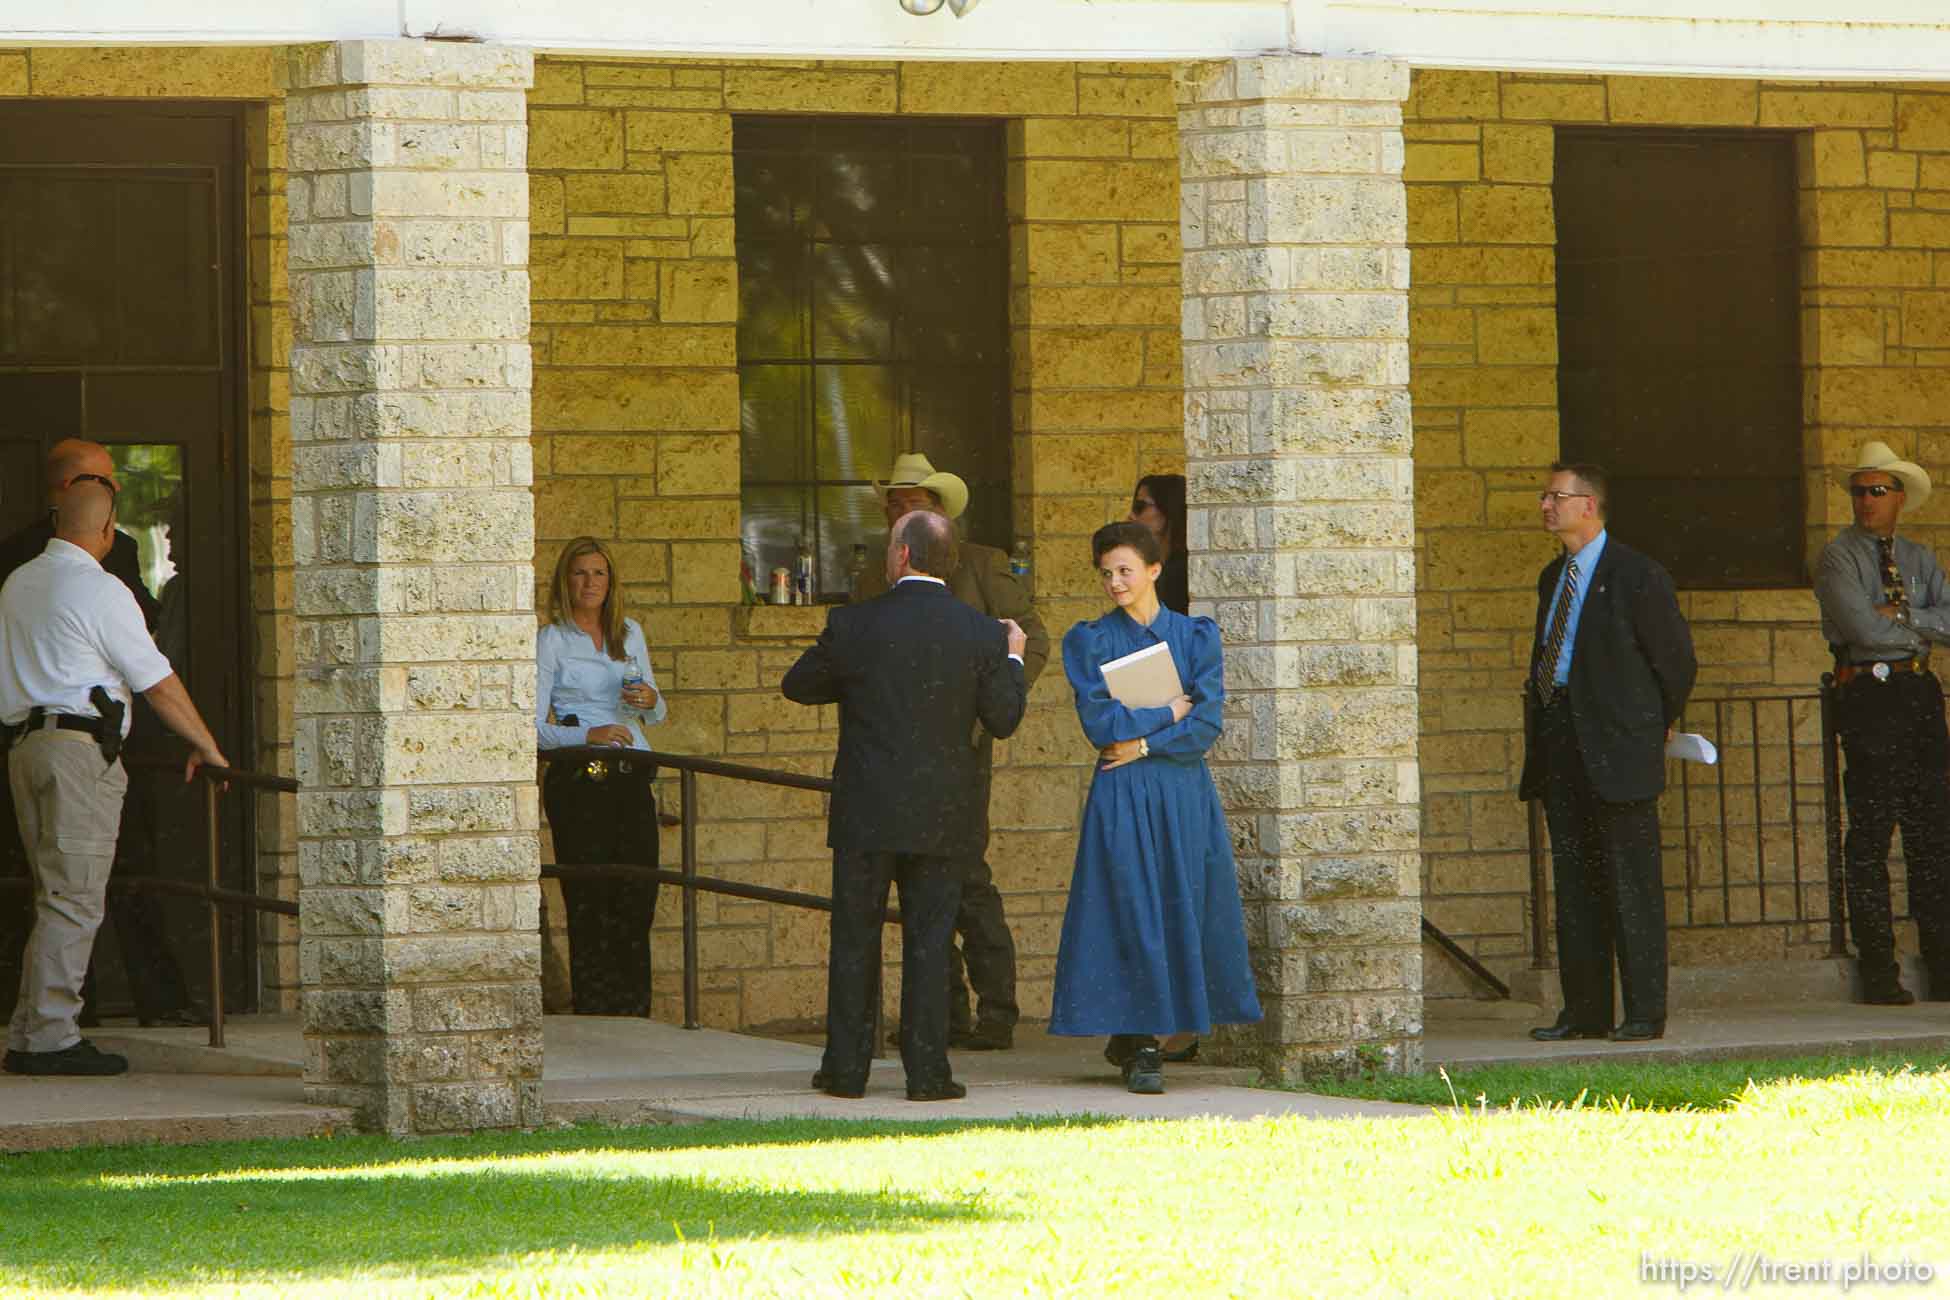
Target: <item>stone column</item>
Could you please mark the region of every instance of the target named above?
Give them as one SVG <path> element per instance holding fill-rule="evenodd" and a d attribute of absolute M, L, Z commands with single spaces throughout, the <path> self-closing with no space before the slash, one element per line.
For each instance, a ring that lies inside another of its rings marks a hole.
<path fill-rule="evenodd" d="M 1419 805 L 1406 227 L 1400 104 L 1410 88 L 1406 66 L 1379 61 L 1270 56 L 1187 67 L 1179 77 L 1187 459 L 1193 609 L 1218 618 L 1227 642 L 1228 724 L 1212 767 L 1232 823 L 1264 1009 L 1264 1064 L 1281 1075 L 1419 1066 L 1421 1025 Z"/>
<path fill-rule="evenodd" d="M 397 1135 L 536 1124 L 542 1117 L 535 767 L 529 317 L 525 88 L 533 78 L 527 50 L 390 39 L 301 47 L 289 57 L 289 259 L 292 305 L 292 546 L 296 567 L 296 766 L 299 779 L 300 951 L 308 1096 L 357 1108 L 366 1123 Z"/>

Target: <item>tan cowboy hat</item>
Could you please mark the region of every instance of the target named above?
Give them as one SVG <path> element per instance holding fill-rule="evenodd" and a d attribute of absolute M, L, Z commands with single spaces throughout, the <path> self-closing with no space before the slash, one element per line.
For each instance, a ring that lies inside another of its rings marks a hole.
<path fill-rule="evenodd" d="M 925 455 L 917 452 L 901 454 L 897 459 L 887 481 L 874 483 L 873 488 L 884 504 L 889 488 L 919 488 L 932 492 L 940 498 L 943 510 L 949 519 L 958 518 L 966 508 L 969 492 L 966 483 L 957 475 L 935 470 Z"/>
<path fill-rule="evenodd" d="M 1903 486 L 1906 509 L 1913 510 L 1921 506 L 1932 490 L 1931 478 L 1923 468 L 1912 462 L 1900 459 L 1885 442 L 1872 440 L 1864 443 L 1856 465 L 1838 474 L 1840 485 L 1847 488 L 1855 474 L 1872 471 L 1885 472 L 1898 479 Z"/>

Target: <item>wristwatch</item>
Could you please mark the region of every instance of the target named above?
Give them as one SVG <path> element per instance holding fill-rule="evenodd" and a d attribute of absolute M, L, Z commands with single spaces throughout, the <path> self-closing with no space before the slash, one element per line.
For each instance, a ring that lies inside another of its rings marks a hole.
<path fill-rule="evenodd" d="M 1148 757 L 1150 752 L 1147 738 L 1140 738 L 1138 756 L 1140 759 Z"/>

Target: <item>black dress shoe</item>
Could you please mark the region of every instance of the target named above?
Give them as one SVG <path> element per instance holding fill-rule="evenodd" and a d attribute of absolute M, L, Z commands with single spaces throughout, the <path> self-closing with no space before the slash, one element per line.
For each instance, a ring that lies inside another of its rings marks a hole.
<path fill-rule="evenodd" d="M 102 1052 L 89 1040 L 84 1038 L 69 1047 L 57 1051 L 35 1052 L 8 1050 L 0 1061 L 0 1068 L 11 1074 L 35 1076 L 117 1076 L 128 1071 L 128 1061 L 123 1055 Z"/>
<path fill-rule="evenodd" d="M 1915 995 L 1898 983 L 1890 986 L 1866 991 L 1860 1001 L 1866 1005 L 1899 1006 L 1912 1005 L 1916 1000 Z"/>
<path fill-rule="evenodd" d="M 845 1099 L 862 1099 L 865 1094 L 864 1080 L 855 1085 L 845 1085 L 837 1082 L 833 1076 L 823 1069 L 812 1075 L 811 1086 L 816 1090 L 835 1097 Z"/>
<path fill-rule="evenodd" d="M 961 1099 L 967 1097 L 966 1085 L 950 1080 L 940 1083 L 908 1087 L 906 1094 L 908 1100 L 914 1102 L 926 1102 Z"/>
<path fill-rule="evenodd" d="M 1004 1051 L 1013 1049 L 1013 1031 L 1011 1027 L 999 1025 L 987 1025 L 977 1027 L 959 1036 L 959 1042 L 951 1038 L 951 1046 L 972 1051 Z"/>
<path fill-rule="evenodd" d="M 1552 1025 L 1532 1028 L 1529 1032 L 1531 1038 L 1538 1041 L 1553 1042 L 1577 1039 L 1604 1039 L 1611 1034 L 1610 1027 L 1581 1027 L 1561 1018 Z"/>
<path fill-rule="evenodd" d="M 1609 1036 L 1611 1041 L 1618 1042 L 1650 1041 L 1663 1038 L 1665 1021 L 1641 1020 L 1627 1020 L 1618 1026 Z"/>

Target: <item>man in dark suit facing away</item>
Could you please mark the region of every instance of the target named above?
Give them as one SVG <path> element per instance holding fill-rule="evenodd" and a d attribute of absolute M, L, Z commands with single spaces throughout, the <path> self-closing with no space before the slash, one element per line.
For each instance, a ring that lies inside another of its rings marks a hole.
<path fill-rule="evenodd" d="M 948 955 L 967 856 L 980 848 L 986 815 L 982 752 L 973 741 L 977 721 L 998 739 L 1012 735 L 1025 711 L 1024 632 L 1014 621 L 991 619 L 953 597 L 942 577 L 955 571 L 956 545 L 951 521 L 930 511 L 914 511 L 894 523 L 885 562 L 891 589 L 872 600 L 832 609 L 824 632 L 784 676 L 783 694 L 797 703 L 840 705 L 841 728 L 829 814 L 828 843 L 834 852 L 826 1050 L 812 1086 L 838 1097 L 863 1097 L 870 1063 L 880 931 L 890 883 L 898 882 L 903 934 L 901 1051 L 910 1101 L 962 1098 L 966 1088 L 952 1080 L 948 1059 Z"/>
<path fill-rule="evenodd" d="M 1564 555 L 1543 569 L 1538 581 L 1539 606 L 1530 667 L 1522 799 L 1542 798 L 1550 831 L 1556 899 L 1556 932 L 1564 1008 L 1556 1023 L 1530 1031 L 1540 1041 L 1598 1038 L 1639 1042 L 1662 1037 L 1667 1013 L 1666 931 L 1657 800 L 1665 785 L 1664 747 L 1691 691 L 1697 667 L 1690 631 L 1679 609 L 1672 579 L 1658 563 L 1606 534 L 1606 476 L 1597 466 L 1557 463 L 1540 498 L 1543 523 L 1564 543 Z M 1624 1020 L 1612 1026 L 1614 953 L 1622 982 Z"/>

